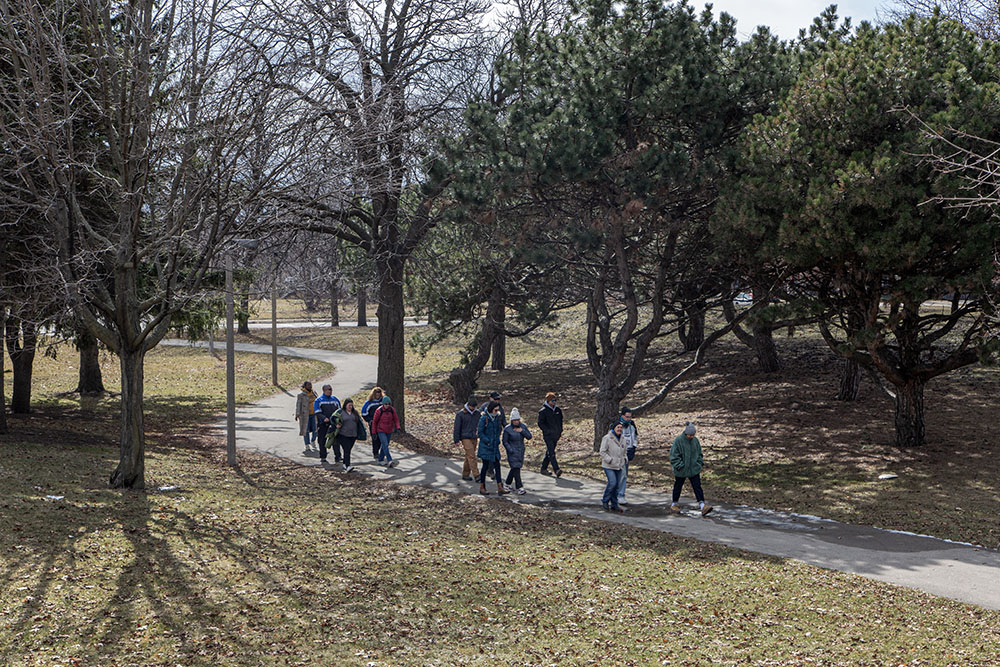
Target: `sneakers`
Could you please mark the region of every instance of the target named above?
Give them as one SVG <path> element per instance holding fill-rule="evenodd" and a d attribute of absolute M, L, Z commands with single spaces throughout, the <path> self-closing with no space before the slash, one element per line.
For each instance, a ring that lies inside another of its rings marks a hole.
<path fill-rule="evenodd" d="M 618 499 L 618 504 L 621 505 L 626 505 L 628 504 L 625 499 L 626 498 L 620 497 Z"/>
<path fill-rule="evenodd" d="M 462 478 L 463 481 L 473 481 L 473 477 L 463 475 Z"/>
<path fill-rule="evenodd" d="M 504 483 L 502 485 L 505 491 L 510 492 L 512 492 L 514 489 L 510 484 Z"/>
<path fill-rule="evenodd" d="M 669 511 L 673 514 L 681 514 L 681 510 L 677 504 L 672 504 L 669 509 Z"/>
<path fill-rule="evenodd" d="M 355 470 L 355 467 L 353 466 L 347 466 L 344 470 L 345 473 L 349 473 Z"/>
<path fill-rule="evenodd" d="M 516 491 L 518 495 L 524 495 L 526 492 L 524 488 L 522 487 L 523 488 L 518 488 Z"/>
<path fill-rule="evenodd" d="M 705 504 L 701 511 L 701 516 L 705 516 L 712 512 L 714 508 L 710 505 Z"/>
<path fill-rule="evenodd" d="M 387 463 L 387 467 L 389 468 L 393 468 L 397 467 L 398 463 L 398 461 L 396 460 L 392 460 Z"/>
<path fill-rule="evenodd" d="M 320 460 L 321 464 L 326 465 L 328 465 L 328 460 L 325 458 L 321 458 Z"/>

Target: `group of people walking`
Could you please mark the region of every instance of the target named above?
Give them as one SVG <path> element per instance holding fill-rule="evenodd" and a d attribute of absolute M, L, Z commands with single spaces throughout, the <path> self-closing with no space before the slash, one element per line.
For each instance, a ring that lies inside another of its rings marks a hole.
<path fill-rule="evenodd" d="M 347 398 L 342 402 L 332 394 L 332 385 L 323 385 L 321 395 L 316 395 L 310 382 L 306 381 L 302 385 L 296 404 L 295 418 L 299 423 L 299 431 L 307 451 L 313 446 L 318 444 L 320 461 L 327 465 L 329 450 L 333 449 L 334 465 L 342 465 L 345 473 L 355 470 L 350 460 L 354 444 L 359 440 L 365 441 L 370 438 L 373 457 L 377 463 L 386 467 L 395 467 L 398 463 L 392 458 L 389 448 L 391 436 L 399 430 L 400 425 L 397 413 L 392 406 L 390 397 L 379 387 L 373 387 L 359 413 L 356 409 L 352 399 Z"/>
<path fill-rule="evenodd" d="M 330 385 L 324 385 L 319 396 L 313 392 L 311 383 L 305 381 L 298 397 L 295 415 L 307 450 L 318 442 L 320 460 L 326 465 L 329 449 L 333 450 L 335 464 L 342 464 L 345 472 L 352 472 L 351 453 L 357 440 L 371 440 L 373 457 L 381 466 L 396 467 L 389 450 L 390 437 L 399 429 L 399 420 L 389 397 L 378 387 L 372 389 L 359 413 L 350 398 L 341 402 L 334 396 Z M 532 433 L 515 406 L 508 417 L 500 401 L 501 393 L 494 391 L 482 405 L 471 395 L 454 418 L 453 443 L 464 452 L 462 480 L 479 484 L 481 494 L 490 495 L 486 479 L 495 482 L 497 495 L 526 493 L 521 477 L 527 441 L 534 439 Z M 639 443 L 638 430 L 630 408 L 625 407 L 602 440 L 599 451 L 607 482 L 602 498 L 604 510 L 621 513 L 625 504 L 629 463 L 635 458 Z M 706 503 L 700 481 L 703 456 L 695 425 L 688 421 L 682 433 L 675 438 L 670 449 L 670 462 L 675 477 L 670 512 L 681 513 L 678 503 L 685 481 L 691 485 L 703 516 L 714 509 Z M 544 475 L 562 476 L 555 452 L 563 431 L 563 414 L 554 392 L 548 392 L 538 413 L 536 423 L 545 445 L 545 454 L 538 472 Z M 506 454 L 509 470 L 505 479 L 501 470 L 501 446 Z"/>

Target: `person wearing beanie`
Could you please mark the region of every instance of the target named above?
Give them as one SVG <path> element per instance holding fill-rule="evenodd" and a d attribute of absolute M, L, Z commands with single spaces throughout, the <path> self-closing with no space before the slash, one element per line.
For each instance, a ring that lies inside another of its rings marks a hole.
<path fill-rule="evenodd" d="M 626 492 L 628 470 L 630 462 L 634 459 L 638 442 L 637 435 L 637 428 L 633 420 L 631 408 L 623 407 L 621 411 L 620 421 L 623 427 L 622 439 L 626 447 L 626 460 L 623 468 L 617 493 L 619 505 L 626 505 L 625 490 Z"/>
<path fill-rule="evenodd" d="M 503 429 L 502 442 L 505 449 L 510 470 L 507 476 L 505 488 L 510 492 L 512 481 L 519 496 L 525 494 L 521 477 L 521 470 L 523 466 L 526 441 L 533 437 L 526 424 L 522 423 L 518 408 L 513 408 L 510 414 L 510 423 Z"/>
<path fill-rule="evenodd" d="M 699 506 L 702 516 L 709 514 L 714 508 L 710 505 L 705 504 L 704 495 L 700 481 L 700 474 L 703 463 L 703 455 L 699 439 L 695 437 L 696 431 L 695 425 L 687 421 L 683 432 L 674 439 L 670 452 L 670 460 L 675 477 L 672 496 L 671 513 L 680 514 L 678 503 L 685 479 L 689 480 Z"/>
<path fill-rule="evenodd" d="M 600 454 L 603 468 L 608 480 L 602 499 L 603 509 L 619 513 L 623 511 L 619 506 L 617 493 L 623 468 L 626 460 L 626 448 L 623 439 L 623 424 L 619 421 L 614 423 L 609 431 L 602 440 L 600 448 Z"/>
<path fill-rule="evenodd" d="M 477 455 L 482 461 L 482 466 L 480 478 L 480 493 L 484 495 L 490 494 L 485 485 L 488 470 L 493 472 L 492 477 L 497 481 L 497 494 L 502 495 L 508 493 L 501 480 L 500 463 L 500 444 L 503 425 L 501 421 L 501 413 L 500 404 L 495 401 L 490 401 L 487 406 L 487 411 L 480 416 L 477 432 L 478 438 L 478 448 Z"/>
<path fill-rule="evenodd" d="M 561 410 L 556 404 L 556 394 L 552 392 L 547 392 L 542 408 L 539 410 L 537 422 L 547 449 L 539 472 L 547 476 L 550 463 L 556 477 L 561 476 L 562 472 L 557 463 L 555 450 L 563 429 L 563 414 Z"/>
<path fill-rule="evenodd" d="M 381 405 L 375 410 L 372 420 L 372 431 L 377 433 L 380 443 L 380 448 L 378 456 L 378 463 L 388 468 L 396 467 L 398 462 L 392 459 L 389 449 L 389 443 L 392 434 L 399 430 L 400 426 L 398 415 L 393 407 L 389 395 L 384 395 L 381 400 Z"/>
<path fill-rule="evenodd" d="M 478 433 L 480 414 L 476 407 L 477 402 L 474 396 L 469 396 L 462 409 L 456 414 L 453 431 L 453 440 L 456 447 L 461 446 L 464 451 L 464 458 L 462 478 L 465 481 L 481 482 L 476 460 Z"/>

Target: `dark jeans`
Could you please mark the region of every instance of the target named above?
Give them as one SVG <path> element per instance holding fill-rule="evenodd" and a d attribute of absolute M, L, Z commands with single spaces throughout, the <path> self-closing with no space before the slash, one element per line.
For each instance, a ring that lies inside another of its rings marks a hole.
<path fill-rule="evenodd" d="M 560 470 L 556 458 L 555 450 L 558 440 L 545 437 L 546 454 L 541 465 L 541 471 L 544 472 L 547 470 L 550 463 L 554 472 Z"/>
<path fill-rule="evenodd" d="M 488 475 L 491 470 L 494 474 L 496 480 L 498 483 L 502 480 L 499 460 L 490 460 L 482 459 L 482 464 L 480 474 L 481 483 L 485 484 Z"/>
<path fill-rule="evenodd" d="M 343 462 L 345 467 L 349 467 L 351 464 L 351 451 L 357 439 L 356 437 L 346 436 L 338 434 L 335 439 L 337 450 L 342 449 L 343 453 Z"/>
<path fill-rule="evenodd" d="M 327 448 L 326 443 L 327 439 L 327 435 L 331 425 L 330 421 L 323 421 L 322 417 L 317 416 L 317 420 L 320 422 L 317 431 L 317 438 L 319 445 L 321 459 L 327 459 Z"/>
<path fill-rule="evenodd" d="M 695 494 L 696 499 L 700 502 L 704 502 L 704 496 L 700 481 L 700 475 L 695 475 L 689 478 L 681 477 L 675 477 L 672 496 L 673 505 L 677 503 L 680 497 L 681 491 L 685 480 L 690 480 L 691 486 Z"/>
<path fill-rule="evenodd" d="M 519 489 L 524 487 L 521 478 L 521 468 L 511 468 L 508 475 L 506 479 L 506 483 L 509 487 L 512 481 L 516 481 L 515 487 Z"/>

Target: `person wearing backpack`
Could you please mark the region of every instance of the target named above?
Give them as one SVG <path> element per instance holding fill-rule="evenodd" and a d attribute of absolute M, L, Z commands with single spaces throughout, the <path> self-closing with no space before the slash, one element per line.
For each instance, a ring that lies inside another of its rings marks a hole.
<path fill-rule="evenodd" d="M 389 443 L 392 434 L 399 430 L 400 426 L 398 415 L 392 406 L 389 395 L 384 395 L 379 406 L 375 411 L 372 422 L 372 431 L 377 433 L 380 443 L 380 449 L 378 457 L 378 463 L 389 468 L 394 468 L 399 463 L 392 459 L 389 449 Z"/>
<path fill-rule="evenodd" d="M 685 479 L 689 480 L 699 505 L 700 511 L 703 517 L 712 511 L 713 507 L 705 503 L 704 496 L 700 481 L 700 474 L 703 464 L 703 455 L 699 439 L 695 437 L 696 429 L 695 425 L 687 421 L 683 433 L 675 438 L 670 451 L 670 460 L 675 477 L 672 496 L 671 512 L 677 514 L 681 513 L 678 503 Z"/>

